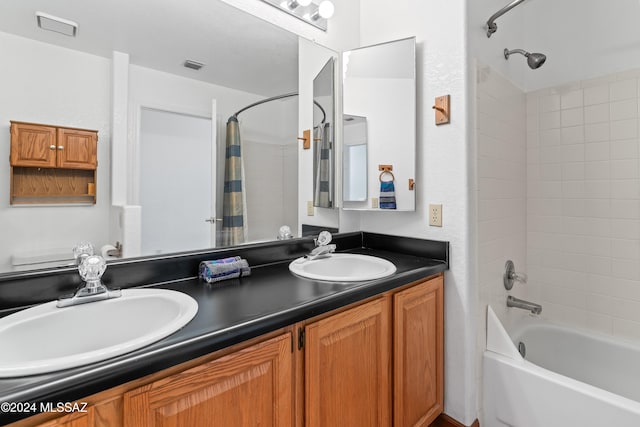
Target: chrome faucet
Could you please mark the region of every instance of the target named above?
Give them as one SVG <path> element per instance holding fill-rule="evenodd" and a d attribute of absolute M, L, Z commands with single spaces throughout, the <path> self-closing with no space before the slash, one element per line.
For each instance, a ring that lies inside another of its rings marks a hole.
<path fill-rule="evenodd" d="M 97 301 L 120 297 L 121 293 L 119 289 L 115 290 L 110 290 L 102 283 L 101 278 L 106 269 L 106 262 L 101 256 L 95 255 L 84 256 L 78 268 L 79 274 L 85 283 L 70 297 L 63 297 L 58 300 L 56 306 L 59 308 L 82 304 Z"/>
<path fill-rule="evenodd" d="M 507 298 L 507 307 L 522 308 L 520 309 L 530 310 L 531 314 L 538 315 L 542 312 L 542 306 L 538 304 L 516 298 L 510 295 Z"/>
<path fill-rule="evenodd" d="M 305 256 L 306 259 L 311 260 L 327 255 L 327 254 L 335 252 L 336 248 L 336 244 L 329 244 L 332 239 L 331 233 L 327 231 L 323 231 L 319 234 L 318 238 L 314 239 L 314 243 L 316 246 L 309 254 Z"/>

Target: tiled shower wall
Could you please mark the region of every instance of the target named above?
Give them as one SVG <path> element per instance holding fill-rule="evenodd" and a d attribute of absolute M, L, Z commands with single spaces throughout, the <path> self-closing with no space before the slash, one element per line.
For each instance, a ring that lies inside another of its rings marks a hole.
<path fill-rule="evenodd" d="M 487 66 L 476 64 L 476 130 L 477 150 L 478 256 L 478 297 L 479 304 L 477 312 L 478 337 L 477 384 L 482 384 L 482 354 L 486 346 L 486 308 L 489 303 L 504 323 L 507 319 L 506 299 L 507 293 L 502 283 L 505 260 L 512 259 L 521 270 L 525 268 L 526 210 L 526 172 L 525 93 Z M 525 297 L 526 288 L 517 285 L 511 293 L 519 297 Z M 482 408 L 481 386 L 478 390 L 478 408 Z"/>
<path fill-rule="evenodd" d="M 640 69 L 527 94 L 526 110 L 527 172 L 527 271 L 529 275 L 529 297 L 542 304 L 545 317 L 610 334 L 640 339 L 640 227 L 639 84 Z"/>

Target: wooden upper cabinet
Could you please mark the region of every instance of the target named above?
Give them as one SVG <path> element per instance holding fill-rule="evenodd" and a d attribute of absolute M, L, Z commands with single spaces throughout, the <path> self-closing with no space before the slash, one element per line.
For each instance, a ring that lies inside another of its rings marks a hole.
<path fill-rule="evenodd" d="M 168 427 L 173 426 L 206 427 L 213 426 L 236 427 L 291 427 L 293 423 L 293 362 L 291 332 L 227 355 L 221 358 L 128 392 L 124 396 L 124 427 Z"/>
<path fill-rule="evenodd" d="M 360 427 L 390 426 L 390 408 L 391 404 L 390 379 L 390 304 L 388 298 L 380 298 L 308 325 L 305 330 L 305 382 L 306 426 L 311 427 L 343 426 Z"/>
<path fill-rule="evenodd" d="M 64 128 L 57 128 L 57 157 L 56 164 L 58 168 L 77 169 L 96 169 L 97 165 L 97 132 Z"/>
<path fill-rule="evenodd" d="M 10 163 L 12 167 L 30 167 L 76 169 L 95 170 L 97 166 L 97 131 L 52 126 L 20 122 L 11 122 L 11 140 Z"/>
<path fill-rule="evenodd" d="M 51 168 L 56 166 L 56 153 L 57 149 L 56 136 L 56 128 L 48 126 L 23 123 L 12 122 L 11 127 L 11 139 L 10 162 L 11 166 L 40 167 Z"/>
<path fill-rule="evenodd" d="M 440 276 L 394 294 L 394 427 L 427 426 L 443 411 L 443 277 Z"/>

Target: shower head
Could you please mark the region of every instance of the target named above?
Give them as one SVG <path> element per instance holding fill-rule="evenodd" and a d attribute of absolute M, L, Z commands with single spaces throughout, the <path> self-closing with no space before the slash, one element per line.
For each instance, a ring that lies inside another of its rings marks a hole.
<path fill-rule="evenodd" d="M 509 58 L 510 54 L 517 53 L 521 54 L 527 58 L 527 62 L 528 66 L 532 69 L 536 69 L 542 66 L 546 60 L 546 55 L 539 53 L 530 53 L 525 51 L 521 49 L 517 49 L 509 50 L 505 48 L 504 53 L 505 60 Z"/>

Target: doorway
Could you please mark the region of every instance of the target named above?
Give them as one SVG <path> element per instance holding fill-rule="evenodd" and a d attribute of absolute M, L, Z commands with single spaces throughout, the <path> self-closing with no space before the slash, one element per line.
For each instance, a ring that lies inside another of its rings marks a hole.
<path fill-rule="evenodd" d="M 141 218 L 141 247 L 142 255 L 149 255 L 210 248 L 215 246 L 216 225 L 215 212 L 215 168 L 216 152 L 215 135 L 211 118 L 202 117 L 142 107 L 140 119 L 140 192 Z"/>

